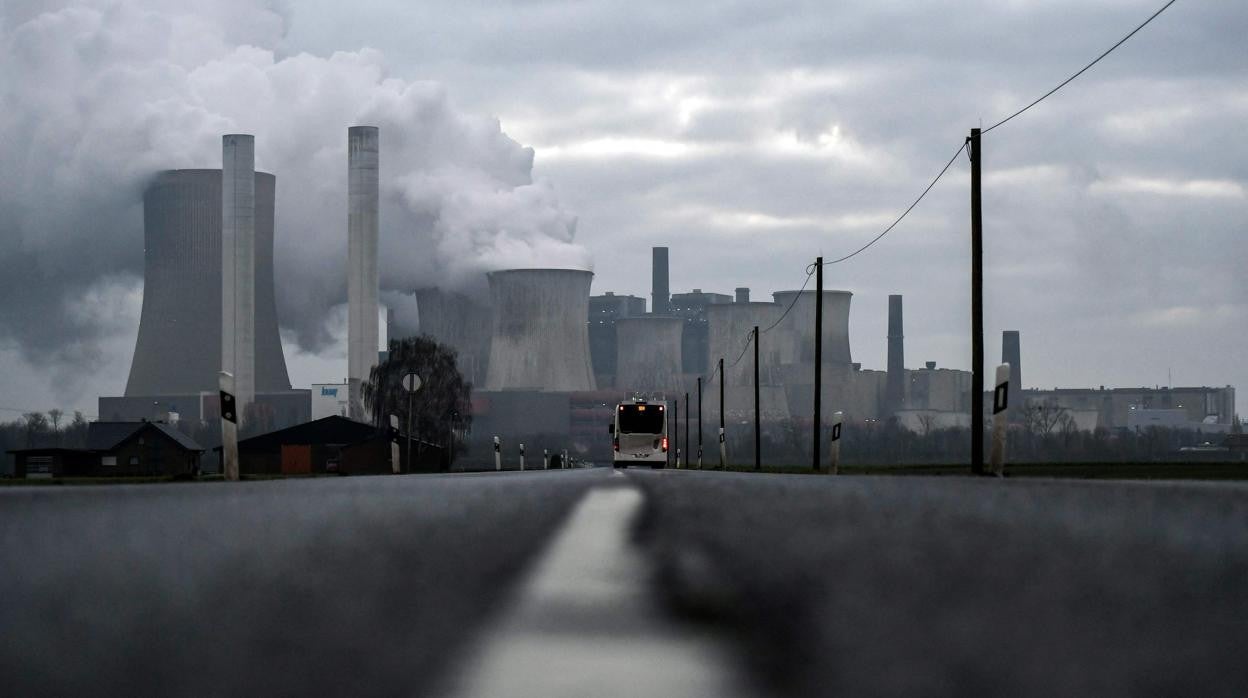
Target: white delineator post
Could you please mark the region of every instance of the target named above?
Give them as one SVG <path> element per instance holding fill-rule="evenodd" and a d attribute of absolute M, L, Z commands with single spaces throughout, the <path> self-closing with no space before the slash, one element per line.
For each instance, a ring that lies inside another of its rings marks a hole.
<path fill-rule="evenodd" d="M 525 470 L 525 447 L 523 443 L 519 443 L 519 462 L 520 470 L 523 471 Z"/>
<path fill-rule="evenodd" d="M 392 472 L 398 475 L 401 471 L 401 454 L 397 436 L 398 432 L 399 420 L 397 415 L 391 414 L 389 418 L 391 442 L 391 452 Z"/>
<path fill-rule="evenodd" d="M 549 469 L 549 453 L 548 449 L 543 448 L 543 469 Z"/>
<path fill-rule="evenodd" d="M 494 446 L 494 453 L 495 467 L 496 471 L 501 471 L 501 442 L 498 436 L 493 436 Z"/>
<path fill-rule="evenodd" d="M 254 136 L 228 133 L 222 137 L 222 370 L 232 374 L 237 410 L 236 425 L 242 425 L 249 406 L 255 399 L 255 189 Z"/>
<path fill-rule="evenodd" d="M 377 364 L 379 335 L 378 317 L 379 299 L 378 254 L 379 222 L 379 132 L 376 126 L 355 126 L 348 129 L 348 359 L 349 411 L 351 418 L 362 421 L 367 420 L 367 412 L 362 399 L 362 384 L 368 380 L 371 369 Z"/>
<path fill-rule="evenodd" d="M 1003 477 L 1003 464 L 1006 441 L 1007 413 L 1009 398 L 1009 385 L 1011 370 L 1010 364 L 1006 363 L 997 366 L 993 405 L 993 425 L 990 461 L 993 474 L 999 477 Z"/>
<path fill-rule="evenodd" d="M 724 427 L 720 427 L 718 435 L 720 455 L 720 468 L 726 468 L 727 459 L 726 456 L 726 436 Z"/>
<path fill-rule="evenodd" d="M 843 425 L 843 411 L 838 411 L 833 414 L 830 448 L 830 462 L 829 473 L 834 475 L 838 474 L 839 466 L 840 445 Z"/>
<path fill-rule="evenodd" d="M 235 378 L 228 372 L 223 371 L 219 373 L 219 392 L 221 403 L 220 413 L 222 432 L 222 471 L 225 481 L 238 481 L 240 473 L 238 457 L 237 418 L 237 401 L 234 396 L 235 384 Z"/>

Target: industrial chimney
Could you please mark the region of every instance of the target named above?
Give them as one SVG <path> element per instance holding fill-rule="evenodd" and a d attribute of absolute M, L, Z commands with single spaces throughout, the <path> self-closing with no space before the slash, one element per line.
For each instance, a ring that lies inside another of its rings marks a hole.
<path fill-rule="evenodd" d="M 222 213 L 222 370 L 233 374 L 238 422 L 240 428 L 255 397 L 255 196 L 254 136 L 229 133 L 223 136 Z"/>
<path fill-rule="evenodd" d="M 653 247 L 652 252 L 652 299 L 651 310 L 653 315 L 666 316 L 670 314 L 669 258 L 669 251 L 667 247 Z"/>
<path fill-rule="evenodd" d="M 126 397 L 217 394 L 219 372 L 225 365 L 226 342 L 224 265 L 228 259 L 223 246 L 224 218 L 223 172 L 219 169 L 183 169 L 158 172 L 143 193 L 144 252 L 144 288 L 142 310 L 133 361 L 125 391 Z M 258 394 L 291 390 L 279 335 L 273 281 L 273 249 L 275 176 L 259 171 L 254 176 L 254 387 Z"/>
<path fill-rule="evenodd" d="M 894 412 L 903 408 L 905 395 L 903 315 L 902 295 L 890 295 L 889 299 L 886 398 L 886 411 L 890 416 Z"/>
<path fill-rule="evenodd" d="M 350 417 L 362 421 L 366 419 L 366 411 L 362 398 L 362 384 L 367 381 L 371 370 L 377 364 L 379 331 L 378 324 L 379 286 L 378 265 L 379 179 L 379 134 L 377 126 L 355 126 L 348 129 L 348 253 L 348 372 Z"/>
<path fill-rule="evenodd" d="M 1009 385 L 1009 400 L 1013 405 L 1022 405 L 1021 384 L 1021 367 L 1020 332 L 1015 330 L 1008 330 L 1003 332 L 1002 339 L 1002 363 L 1007 363 L 1011 365 Z"/>
<path fill-rule="evenodd" d="M 590 361 L 587 323 L 590 287 L 593 274 L 589 271 L 569 269 L 513 269 L 488 273 L 493 312 L 493 328 L 485 390 L 494 391 L 521 389 L 560 392 L 592 391 L 596 388 Z"/>

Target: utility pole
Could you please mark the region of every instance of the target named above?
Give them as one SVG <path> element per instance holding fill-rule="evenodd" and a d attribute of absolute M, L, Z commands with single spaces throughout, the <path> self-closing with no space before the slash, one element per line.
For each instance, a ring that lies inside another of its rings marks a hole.
<path fill-rule="evenodd" d="M 984 359 L 983 336 L 983 266 L 981 172 L 981 129 L 972 128 L 968 139 L 971 164 L 972 305 L 972 408 L 971 423 L 972 453 L 971 468 L 974 475 L 982 475 L 984 468 L 984 405 L 983 394 L 984 384 L 983 367 Z"/>
<path fill-rule="evenodd" d="M 823 292 L 823 257 L 819 256 L 816 261 L 815 337 L 813 427 L 812 460 L 812 467 L 817 473 L 820 469 L 821 457 L 820 453 L 822 430 L 821 410 L 822 352 Z"/>
<path fill-rule="evenodd" d="M 685 412 L 684 430 L 685 458 L 685 466 L 689 467 L 689 455 L 691 452 L 689 436 L 689 420 L 690 416 L 689 399 L 689 393 L 685 392 L 684 396 Z"/>
<path fill-rule="evenodd" d="M 698 467 L 700 470 L 702 466 L 703 444 L 702 404 L 702 378 L 698 375 L 697 380 L 698 412 L 697 428 L 698 434 L 698 450 L 697 454 L 698 462 Z"/>
<path fill-rule="evenodd" d="M 724 360 L 721 356 L 718 363 L 719 385 L 719 433 L 720 469 L 726 469 L 726 444 L 725 421 L 724 392 Z"/>
<path fill-rule="evenodd" d="M 754 348 L 754 440 L 755 470 L 761 470 L 761 441 L 760 414 L 759 355 L 759 327 L 755 325 L 753 330 Z"/>
<path fill-rule="evenodd" d="M 680 416 L 680 399 L 674 400 L 675 409 L 673 417 L 675 422 L 675 435 L 674 440 L 675 444 L 675 467 L 680 469 L 680 424 L 679 420 Z"/>

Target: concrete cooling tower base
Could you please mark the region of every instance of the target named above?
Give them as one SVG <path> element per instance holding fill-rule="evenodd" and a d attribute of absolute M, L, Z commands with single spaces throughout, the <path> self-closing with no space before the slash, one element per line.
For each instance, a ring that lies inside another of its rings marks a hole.
<path fill-rule="evenodd" d="M 593 273 L 588 271 L 567 269 L 515 269 L 488 273 L 493 310 L 493 329 L 485 390 L 494 391 L 523 389 L 553 392 L 574 392 L 596 390 L 590 360 L 587 323 L 589 294 Z"/>

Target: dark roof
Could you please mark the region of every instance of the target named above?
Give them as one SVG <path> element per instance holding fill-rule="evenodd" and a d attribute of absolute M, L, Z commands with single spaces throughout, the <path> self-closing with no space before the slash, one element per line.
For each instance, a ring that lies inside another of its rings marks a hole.
<path fill-rule="evenodd" d="M 199 451 L 206 450 L 192 439 L 168 424 L 153 422 L 106 422 L 98 421 L 89 423 L 86 450 L 92 451 L 106 451 L 113 450 L 143 429 L 150 428 L 157 430 L 186 450 Z"/>
<path fill-rule="evenodd" d="M 345 445 L 365 440 L 377 434 L 378 430 L 375 426 L 359 422 L 337 415 L 327 417 L 263 434 L 239 441 L 239 451 L 252 451 L 279 450 L 283 444 L 318 445 L 330 444 Z M 220 450 L 219 446 L 213 450 Z"/>
<path fill-rule="evenodd" d="M 6 451 L 6 453 L 18 455 L 20 454 L 31 455 L 47 455 L 71 453 L 88 453 L 85 449 L 72 448 L 66 447 L 32 447 L 34 448 L 11 449 Z"/>

